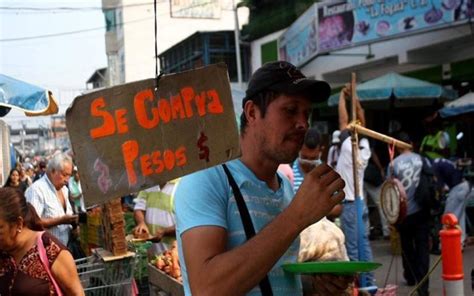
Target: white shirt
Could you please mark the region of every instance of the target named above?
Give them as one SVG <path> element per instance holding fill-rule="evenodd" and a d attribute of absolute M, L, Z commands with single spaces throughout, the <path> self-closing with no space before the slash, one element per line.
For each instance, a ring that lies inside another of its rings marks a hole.
<path fill-rule="evenodd" d="M 340 152 L 339 149 L 340 148 L 336 145 L 332 145 L 329 149 L 328 153 L 327 164 L 332 167 L 335 169 L 336 167 Z M 333 163 L 335 163 L 334 167 L 333 167 Z"/>
<path fill-rule="evenodd" d="M 341 176 L 346 183 L 344 188 L 345 196 L 345 200 L 350 201 L 355 201 L 354 188 L 353 168 L 352 163 L 352 148 L 351 137 L 347 137 L 342 144 L 340 153 L 336 168 L 336 170 Z M 358 158 L 359 162 L 358 169 L 358 174 L 359 188 L 361 193 L 360 196 L 363 200 L 363 186 L 364 172 L 368 164 L 368 162 L 371 156 L 370 146 L 368 141 L 366 138 L 362 138 L 359 142 L 359 149 Z"/>
<path fill-rule="evenodd" d="M 61 217 L 67 214 L 72 216 L 73 211 L 68 198 L 68 188 L 64 185 L 61 190 L 65 199 L 66 209 L 66 213 L 57 195 L 56 189 L 47 176 L 47 174 L 43 174 L 45 175 L 35 182 L 26 190 L 25 195 L 28 202 L 33 205 L 38 215 L 42 218 L 54 218 Z M 66 247 L 68 242 L 70 233 L 72 226 L 69 224 L 63 224 L 55 226 L 48 229 L 47 230 L 62 242 Z"/>

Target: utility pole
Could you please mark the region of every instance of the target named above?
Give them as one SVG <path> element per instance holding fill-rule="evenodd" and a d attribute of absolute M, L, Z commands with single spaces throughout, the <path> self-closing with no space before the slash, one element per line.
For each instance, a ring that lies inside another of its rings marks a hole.
<path fill-rule="evenodd" d="M 235 0 L 232 0 L 233 10 L 234 11 L 235 27 L 234 33 L 235 41 L 236 57 L 237 71 L 238 85 L 239 89 L 242 89 L 242 76 L 240 48 L 240 31 L 239 26 L 238 13 L 237 9 L 238 9 L 237 5 L 235 5 Z"/>

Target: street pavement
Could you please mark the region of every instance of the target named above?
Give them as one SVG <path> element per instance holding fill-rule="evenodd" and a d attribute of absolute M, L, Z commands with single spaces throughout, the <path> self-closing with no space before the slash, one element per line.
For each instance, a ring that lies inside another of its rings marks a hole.
<path fill-rule="evenodd" d="M 409 295 L 414 287 L 407 286 L 403 277 L 403 270 L 401 256 L 394 256 L 392 266 L 389 273 L 389 267 L 393 256 L 391 250 L 390 241 L 386 240 L 375 240 L 371 242 L 374 258 L 374 262 L 382 263 L 382 266 L 375 271 L 375 277 L 379 288 L 384 286 L 384 283 L 390 284 L 394 284 L 398 286 L 397 293 L 399 296 Z M 464 284 L 464 295 L 474 295 L 474 292 L 471 287 L 471 271 L 474 267 L 474 244 L 471 244 L 465 247 L 463 254 Z M 430 296 L 443 296 L 442 262 L 437 266 L 434 270 L 430 277 Z M 434 255 L 430 255 L 430 268 L 435 264 L 439 256 Z M 450 296 L 464 296 L 462 295 L 447 295 Z"/>

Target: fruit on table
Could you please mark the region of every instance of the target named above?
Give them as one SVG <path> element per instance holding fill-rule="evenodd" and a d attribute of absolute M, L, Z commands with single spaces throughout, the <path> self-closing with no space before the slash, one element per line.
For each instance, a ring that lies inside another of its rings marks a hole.
<path fill-rule="evenodd" d="M 165 250 L 162 254 L 154 256 L 156 257 L 151 260 L 151 263 L 159 269 L 163 271 L 167 274 L 179 281 L 182 282 L 182 277 L 180 265 L 178 255 L 178 251 L 176 241 L 170 250 Z"/>

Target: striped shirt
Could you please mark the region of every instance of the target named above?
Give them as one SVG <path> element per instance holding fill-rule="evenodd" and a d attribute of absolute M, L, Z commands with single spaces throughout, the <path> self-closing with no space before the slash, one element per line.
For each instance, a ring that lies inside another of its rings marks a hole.
<path fill-rule="evenodd" d="M 304 179 L 304 174 L 301 169 L 299 163 L 297 159 L 295 162 L 294 160 L 293 167 L 292 165 L 294 179 L 293 183 L 293 187 L 295 192 L 298 190 L 302 183 Z"/>
<path fill-rule="evenodd" d="M 134 211 L 138 210 L 145 211 L 145 222 L 151 235 L 154 235 L 159 227 L 169 227 L 175 225 L 175 221 L 173 203 L 174 195 L 179 179 L 175 179 L 166 183 L 162 190 L 159 185 L 139 192 L 139 193 L 135 201 Z M 159 254 L 170 248 L 175 238 L 171 237 L 164 237 L 160 243 L 156 243 L 153 247 L 155 254 Z"/>
<path fill-rule="evenodd" d="M 57 190 L 51 182 L 46 173 L 45 175 L 32 184 L 25 193 L 25 196 L 28 202 L 33 205 L 39 217 L 44 218 L 56 218 L 66 215 L 72 215 L 73 211 L 68 199 L 68 189 L 65 185 L 61 189 L 65 199 L 66 211 L 64 211 L 63 207 L 57 195 Z M 62 224 L 46 229 L 62 242 L 66 247 L 69 240 L 70 231 L 73 227 L 69 224 Z"/>

